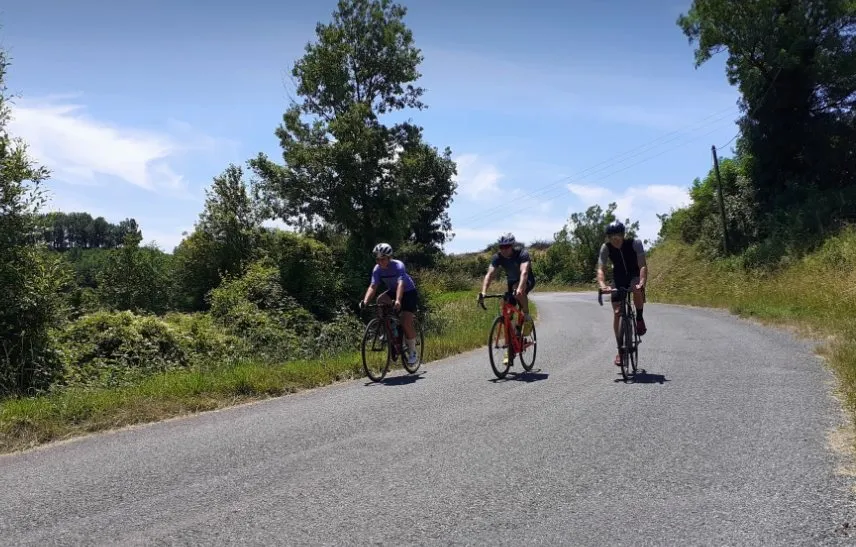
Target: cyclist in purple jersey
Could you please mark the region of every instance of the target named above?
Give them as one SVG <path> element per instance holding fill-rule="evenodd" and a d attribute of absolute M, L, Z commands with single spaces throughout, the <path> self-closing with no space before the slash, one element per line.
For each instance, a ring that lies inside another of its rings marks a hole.
<path fill-rule="evenodd" d="M 392 304 L 395 311 L 401 313 L 401 323 L 404 330 L 408 363 L 415 364 L 418 360 L 415 344 L 416 336 L 413 320 L 418 304 L 418 295 L 414 282 L 407 272 L 404 263 L 399 260 L 392 259 L 393 249 L 388 243 L 378 243 L 372 251 L 376 258 L 376 264 L 372 272 L 369 286 L 361 303 L 364 307 L 374 295 L 382 281 L 387 290 L 378 295 L 377 304 Z M 389 291 L 393 291 L 395 298 L 393 302 Z"/>

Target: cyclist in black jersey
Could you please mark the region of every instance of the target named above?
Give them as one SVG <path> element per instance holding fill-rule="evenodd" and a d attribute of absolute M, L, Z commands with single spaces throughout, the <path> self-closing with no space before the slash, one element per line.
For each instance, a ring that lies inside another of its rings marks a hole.
<path fill-rule="evenodd" d="M 599 253 L 597 269 L 597 281 L 601 289 L 605 292 L 611 292 L 616 287 L 630 287 L 633 293 L 634 303 L 636 310 L 636 323 L 637 331 L 640 336 L 644 335 L 647 330 L 643 317 L 644 297 L 644 290 L 648 274 L 648 270 L 645 252 L 642 242 L 637 239 L 625 239 L 625 227 L 622 222 L 616 220 L 609 224 L 606 229 L 607 242 L 602 245 Z M 613 293 L 611 298 L 614 311 L 614 328 L 616 340 L 618 336 L 620 306 L 617 293 Z M 606 285 L 604 270 L 607 261 L 612 262 L 614 283 L 612 288 Z M 621 361 L 620 355 L 616 355 L 615 364 L 621 366 Z"/>
<path fill-rule="evenodd" d="M 516 240 L 513 234 L 507 233 L 498 238 L 499 252 L 493 255 L 487 272 L 484 278 L 479 298 L 483 298 L 496 268 L 501 266 L 506 271 L 508 291 L 512 293 L 519 304 L 527 321 L 524 325 L 523 335 L 528 336 L 531 327 L 528 302 L 528 295 L 535 286 L 535 277 L 532 269 L 530 256 L 527 250 L 522 248 L 515 249 Z"/>

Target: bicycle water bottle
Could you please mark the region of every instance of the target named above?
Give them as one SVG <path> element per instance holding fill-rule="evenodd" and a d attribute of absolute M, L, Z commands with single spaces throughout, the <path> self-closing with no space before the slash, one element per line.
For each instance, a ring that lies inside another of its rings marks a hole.
<path fill-rule="evenodd" d="M 391 322 L 391 327 L 393 335 L 393 338 L 397 338 L 399 334 L 398 327 L 398 323 L 397 319 L 393 318 L 389 321 Z"/>

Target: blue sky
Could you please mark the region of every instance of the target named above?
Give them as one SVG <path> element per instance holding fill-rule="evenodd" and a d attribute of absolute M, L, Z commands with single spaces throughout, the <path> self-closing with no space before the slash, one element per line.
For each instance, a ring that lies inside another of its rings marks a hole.
<path fill-rule="evenodd" d="M 425 129 L 426 140 L 441 149 L 449 145 L 458 163 L 458 193 L 450 210 L 456 236 L 445 250 L 455 253 L 482 248 L 501 232 L 512 231 L 522 240 L 551 239 L 573 212 L 616 200 L 620 216 L 640 220 L 642 237 L 654 239 L 660 226 L 655 215 L 687 202 L 687 189 L 694 177 L 705 175 L 711 165 L 710 144 L 724 145 L 736 134 L 738 92 L 726 82 L 722 55 L 694 70 L 692 49 L 674 22 L 689 1 L 528 1 L 420 0 L 401 2 L 409 8 L 406 21 L 425 57 L 421 70 L 427 110 L 408 114 Z M 262 150 L 278 160 L 281 152 L 273 132 L 289 102 L 289 73 L 319 21 L 329 21 L 336 1 L 292 2 L 192 2 L 181 0 L 109 4 L 97 1 L 30 0 L 0 8 L 0 43 L 12 57 L 7 87 L 16 95 L 11 132 L 29 142 L 33 157 L 54 171 L 49 184 L 53 210 L 86 211 L 115 222 L 130 216 L 139 221 L 145 238 L 170 251 L 195 224 L 204 201 L 204 190 L 229 162 L 242 163 Z"/>

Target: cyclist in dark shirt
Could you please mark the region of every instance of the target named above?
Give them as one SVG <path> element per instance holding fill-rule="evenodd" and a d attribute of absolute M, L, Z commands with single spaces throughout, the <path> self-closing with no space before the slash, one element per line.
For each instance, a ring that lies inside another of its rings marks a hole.
<path fill-rule="evenodd" d="M 483 298 L 496 268 L 502 266 L 506 273 L 508 289 L 519 303 L 526 319 L 523 335 L 528 336 L 531 324 L 528 303 L 528 293 L 535 287 L 535 278 L 531 265 L 531 259 L 528 251 L 522 248 L 516 249 L 514 247 L 516 240 L 513 234 L 507 233 L 499 238 L 499 252 L 493 255 L 478 298 Z"/>
<path fill-rule="evenodd" d="M 636 309 L 637 331 L 640 336 L 644 335 L 647 330 L 643 317 L 644 297 L 644 290 L 648 274 L 646 256 L 642 242 L 637 239 L 625 239 L 625 227 L 621 222 L 616 220 L 609 224 L 606 229 L 606 235 L 609 242 L 603 244 L 600 250 L 597 268 L 597 281 L 602 291 L 611 293 L 615 287 L 630 287 L 633 293 L 634 303 Z M 613 292 L 611 300 L 613 304 L 614 314 L 614 328 L 616 339 L 618 338 L 620 304 L 617 293 Z M 606 286 L 604 268 L 608 260 L 613 266 L 613 287 Z M 620 355 L 616 355 L 615 364 L 620 366 L 621 362 Z"/>

